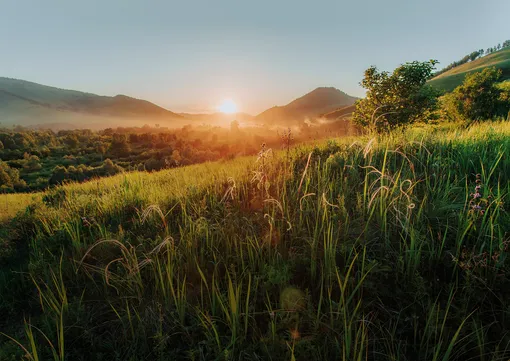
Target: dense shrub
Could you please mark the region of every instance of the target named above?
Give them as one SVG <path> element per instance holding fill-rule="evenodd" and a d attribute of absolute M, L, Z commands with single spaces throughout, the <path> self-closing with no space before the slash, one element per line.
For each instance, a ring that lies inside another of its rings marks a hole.
<path fill-rule="evenodd" d="M 431 75 L 436 61 L 432 60 L 427 62 L 413 62 L 404 64 L 394 70 L 391 74 L 387 72 L 380 72 L 373 66 L 366 70 L 361 84 L 367 91 L 366 98 L 356 101 L 356 109 L 353 116 L 354 122 L 365 128 L 369 128 L 378 132 L 389 131 L 396 128 L 406 126 L 419 121 L 426 121 L 432 119 L 437 106 L 437 91 L 425 84 Z"/>
<path fill-rule="evenodd" d="M 502 71 L 495 68 L 487 68 L 482 71 L 467 75 L 462 85 L 458 87 L 450 94 L 445 96 L 446 100 L 444 102 L 447 112 L 454 117 L 461 117 L 466 120 L 480 120 L 491 119 L 495 117 L 506 117 L 510 108 L 510 101 L 509 92 L 502 87 L 498 86 L 498 82 L 501 77 Z"/>

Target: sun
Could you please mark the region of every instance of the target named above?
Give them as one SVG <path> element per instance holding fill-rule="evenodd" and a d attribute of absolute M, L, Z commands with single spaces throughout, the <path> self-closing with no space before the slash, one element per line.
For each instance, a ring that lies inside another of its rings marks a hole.
<path fill-rule="evenodd" d="M 237 111 L 237 106 L 235 102 L 231 99 L 225 99 L 221 105 L 219 107 L 218 105 L 218 110 L 223 113 L 228 114 L 236 113 Z"/>

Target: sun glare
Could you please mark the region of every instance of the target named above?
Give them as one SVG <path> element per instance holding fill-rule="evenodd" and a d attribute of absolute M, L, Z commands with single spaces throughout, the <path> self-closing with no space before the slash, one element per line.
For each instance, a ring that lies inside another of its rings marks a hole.
<path fill-rule="evenodd" d="M 219 111 L 223 113 L 229 114 L 236 113 L 237 111 L 237 106 L 233 100 L 231 99 L 227 99 L 223 101 L 223 102 L 218 108 Z"/>

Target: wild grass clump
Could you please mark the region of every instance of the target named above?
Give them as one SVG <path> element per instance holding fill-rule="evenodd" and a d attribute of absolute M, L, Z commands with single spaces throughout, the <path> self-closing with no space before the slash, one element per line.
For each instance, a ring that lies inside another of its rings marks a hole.
<path fill-rule="evenodd" d="M 450 125 L 414 127 L 403 133 L 341 140 L 271 153 L 265 146 L 257 157 L 181 168 L 152 174 L 132 173 L 82 184 L 71 184 L 38 196 L 31 208 L 4 224 L 9 231 L 0 234 L 11 250 L 2 259 L 0 286 L 0 326 L 4 336 L 0 345 L 0 359 L 65 360 L 181 360 L 333 360 L 507 360 L 510 355 L 509 280 L 510 219 L 506 204 L 510 189 L 510 124 L 497 122 L 479 124 L 463 129 Z"/>

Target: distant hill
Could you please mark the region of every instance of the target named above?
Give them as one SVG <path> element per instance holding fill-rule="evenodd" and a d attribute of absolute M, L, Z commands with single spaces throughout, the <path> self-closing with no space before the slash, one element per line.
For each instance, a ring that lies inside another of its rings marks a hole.
<path fill-rule="evenodd" d="M 437 88 L 448 92 L 454 89 L 462 83 L 466 75 L 478 71 L 480 71 L 488 67 L 495 67 L 501 69 L 503 72 L 503 79 L 510 79 L 510 48 L 505 48 L 503 49 L 454 68 L 430 80 L 428 83 Z"/>
<path fill-rule="evenodd" d="M 157 122 L 167 125 L 176 121 L 185 121 L 184 117 L 144 100 L 137 99 L 123 95 L 111 97 L 71 90 L 66 90 L 22 80 L 0 77 L 0 124 L 5 125 L 13 124 L 27 126 L 51 124 L 60 124 L 64 127 L 103 127 L 119 125 L 130 125 L 143 124 L 143 122 Z"/>
<path fill-rule="evenodd" d="M 284 106 L 276 106 L 265 111 L 256 116 L 254 120 L 261 123 L 270 124 L 291 124 L 300 123 L 310 118 L 315 118 L 321 115 L 340 108 L 353 104 L 357 99 L 333 87 L 320 87 L 316 89 Z"/>

